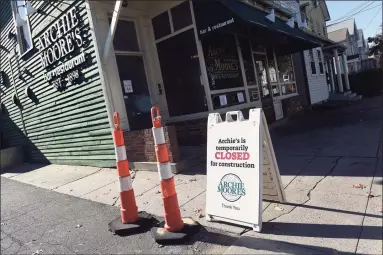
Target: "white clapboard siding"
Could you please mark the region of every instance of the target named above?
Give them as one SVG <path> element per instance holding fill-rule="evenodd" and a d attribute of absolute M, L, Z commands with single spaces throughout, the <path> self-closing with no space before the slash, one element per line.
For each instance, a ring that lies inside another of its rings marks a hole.
<path fill-rule="evenodd" d="M 315 62 L 316 68 L 316 74 L 313 75 L 311 71 L 311 66 L 310 62 L 309 51 L 308 50 L 304 51 L 304 59 L 306 68 L 307 78 L 310 96 L 311 101 L 311 105 L 314 104 L 321 102 L 328 99 L 329 97 L 329 92 L 325 74 L 319 74 L 319 63 L 317 54 L 317 50 L 321 50 L 320 46 L 319 48 L 315 48 L 313 53 L 314 55 Z"/>

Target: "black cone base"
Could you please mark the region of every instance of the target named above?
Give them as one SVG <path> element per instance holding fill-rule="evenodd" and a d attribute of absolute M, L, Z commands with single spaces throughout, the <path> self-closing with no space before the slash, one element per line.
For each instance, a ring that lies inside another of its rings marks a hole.
<path fill-rule="evenodd" d="M 145 212 L 139 212 L 138 215 L 139 215 L 139 219 L 135 223 L 123 224 L 120 217 L 117 218 L 112 221 L 108 224 L 109 231 L 110 231 L 115 234 L 121 236 L 126 236 L 134 234 L 142 233 L 147 231 L 154 225 L 158 223 L 158 221 L 153 217 L 149 214 Z"/>
<path fill-rule="evenodd" d="M 153 227 L 151 230 L 152 235 L 155 240 L 158 244 L 177 244 L 182 243 L 190 237 L 198 232 L 200 228 L 200 225 L 195 221 L 190 218 L 184 218 L 183 217 L 184 227 L 181 231 L 175 232 L 169 232 L 164 229 L 164 226 L 165 222 L 161 222 L 158 227 Z"/>

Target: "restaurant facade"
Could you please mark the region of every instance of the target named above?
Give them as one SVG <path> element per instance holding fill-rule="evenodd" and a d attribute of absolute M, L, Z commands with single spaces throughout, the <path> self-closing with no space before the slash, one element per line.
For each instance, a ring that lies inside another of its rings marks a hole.
<path fill-rule="evenodd" d="M 114 148 L 111 133 L 113 122 L 112 113 L 119 112 L 125 136 L 128 159 L 135 168 L 155 168 L 155 155 L 151 127 L 150 109 L 154 104 L 160 107 L 162 120 L 166 125 L 165 136 L 169 146 L 169 153 L 174 171 L 179 171 L 186 167 L 187 160 L 194 153 L 205 153 L 207 115 L 212 112 L 223 113 L 234 110 L 242 110 L 246 117 L 249 108 L 263 107 L 268 123 L 295 114 L 310 104 L 303 58 L 303 50 L 322 46 L 323 42 L 301 30 L 297 21 L 301 19 L 299 12 L 290 12 L 285 8 L 277 8 L 269 1 L 241 1 L 237 0 L 193 1 L 79 1 L 54 2 L 30 1 L 10 1 L 8 7 L 1 9 L 1 122 L 2 146 L 23 146 L 28 161 L 111 167 L 115 164 Z M 290 7 L 299 9 L 299 1 L 287 1 Z M 116 20 L 115 30 L 111 28 Z"/>

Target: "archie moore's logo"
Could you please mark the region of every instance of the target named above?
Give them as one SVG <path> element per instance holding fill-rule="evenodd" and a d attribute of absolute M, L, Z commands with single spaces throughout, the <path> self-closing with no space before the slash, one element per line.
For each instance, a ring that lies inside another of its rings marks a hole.
<path fill-rule="evenodd" d="M 246 195 L 245 185 L 244 184 L 237 175 L 229 173 L 224 176 L 223 177 L 220 182 L 218 186 L 218 190 L 221 194 L 224 199 L 230 202 L 234 202 L 240 199 L 241 197 Z"/>

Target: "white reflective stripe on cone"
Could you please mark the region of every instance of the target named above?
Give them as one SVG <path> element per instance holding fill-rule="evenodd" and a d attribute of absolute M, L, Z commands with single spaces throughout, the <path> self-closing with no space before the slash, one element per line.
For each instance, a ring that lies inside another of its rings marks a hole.
<path fill-rule="evenodd" d="M 122 161 L 127 160 L 126 148 L 123 144 L 123 146 L 115 147 L 116 161 L 118 162 Z"/>
<path fill-rule="evenodd" d="M 161 180 L 165 180 L 173 177 L 174 176 L 172 172 L 171 171 L 171 167 L 170 163 L 158 163 L 157 165 L 159 173 L 159 176 Z"/>
<path fill-rule="evenodd" d="M 119 177 L 120 189 L 121 192 L 128 191 L 132 189 L 133 188 L 132 185 L 132 181 L 131 176 L 128 176 L 124 177 Z"/>
<path fill-rule="evenodd" d="M 154 128 L 154 127 L 152 128 L 153 134 L 155 145 L 163 144 L 165 143 L 165 139 L 163 127 L 159 128 Z"/>

